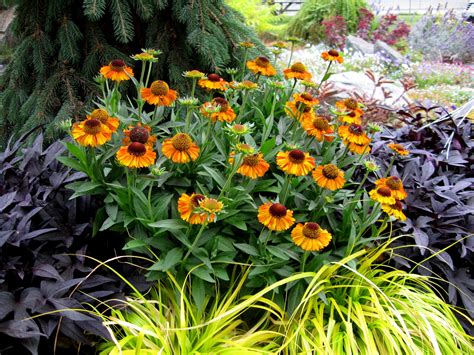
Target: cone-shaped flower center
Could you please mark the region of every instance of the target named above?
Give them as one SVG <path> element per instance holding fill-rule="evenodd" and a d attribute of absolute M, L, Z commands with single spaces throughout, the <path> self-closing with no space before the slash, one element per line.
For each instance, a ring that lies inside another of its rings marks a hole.
<path fill-rule="evenodd" d="M 353 111 L 350 112 L 346 115 L 350 117 L 352 118 L 356 117 L 356 113 Z"/>
<path fill-rule="evenodd" d="M 351 133 L 355 135 L 361 135 L 363 133 L 363 129 L 362 126 L 354 124 L 351 124 L 349 127 L 350 134 Z"/>
<path fill-rule="evenodd" d="M 115 71 L 120 72 L 124 70 L 126 65 L 124 61 L 120 59 L 115 59 L 110 62 L 110 67 Z"/>
<path fill-rule="evenodd" d="M 383 186 L 377 189 L 377 193 L 382 196 L 386 197 L 390 197 L 391 195 L 391 189 L 387 187 Z"/>
<path fill-rule="evenodd" d="M 274 203 L 269 209 L 269 213 L 274 217 L 282 217 L 286 216 L 287 210 L 285 206 L 279 203 Z"/>
<path fill-rule="evenodd" d="M 266 68 L 267 67 L 270 65 L 270 62 L 268 58 L 261 56 L 257 58 L 256 61 L 255 61 L 258 66 Z"/>
<path fill-rule="evenodd" d="M 251 154 L 253 155 L 248 155 L 243 158 L 243 165 L 246 165 L 252 167 L 257 166 L 259 162 L 259 159 L 258 154 Z"/>
<path fill-rule="evenodd" d="M 239 143 L 235 145 L 238 151 L 249 154 L 254 152 L 254 148 L 250 145 L 245 143 Z"/>
<path fill-rule="evenodd" d="M 248 89 L 255 88 L 258 86 L 257 84 L 249 80 L 243 80 L 241 84 L 243 87 Z"/>
<path fill-rule="evenodd" d="M 352 110 L 356 110 L 358 108 L 358 104 L 356 100 L 349 98 L 345 100 L 344 99 L 344 104 L 348 109 Z"/>
<path fill-rule="evenodd" d="M 109 117 L 109 116 L 106 110 L 102 109 L 96 109 L 91 112 L 91 117 L 98 120 L 102 123 L 105 124 L 107 121 Z"/>
<path fill-rule="evenodd" d="M 315 117 L 317 118 L 313 119 L 312 123 L 314 127 L 315 128 L 319 130 L 324 131 L 329 129 L 329 125 L 328 120 L 322 117 Z"/>
<path fill-rule="evenodd" d="M 149 137 L 149 132 L 145 127 L 141 126 L 138 126 L 133 128 L 130 132 L 129 137 L 132 142 L 137 142 L 145 144 L 148 141 Z"/>
<path fill-rule="evenodd" d="M 127 149 L 129 153 L 135 156 L 143 156 L 146 152 L 146 146 L 143 144 L 139 142 L 132 142 L 128 147 Z"/>
<path fill-rule="evenodd" d="M 339 56 L 339 52 L 336 50 L 332 49 L 328 51 L 328 54 L 335 57 Z"/>
<path fill-rule="evenodd" d="M 401 211 L 403 207 L 401 202 L 398 200 L 396 200 L 395 204 L 391 206 L 393 208 L 397 210 Z"/>
<path fill-rule="evenodd" d="M 296 164 L 301 163 L 305 160 L 305 154 L 303 151 L 299 150 L 291 150 L 288 154 L 289 159 L 291 162 Z"/>
<path fill-rule="evenodd" d="M 172 139 L 172 144 L 175 149 L 180 151 L 184 151 L 188 150 L 191 146 L 192 142 L 192 140 L 190 136 L 184 133 L 177 133 Z"/>
<path fill-rule="evenodd" d="M 191 203 L 194 207 L 198 207 L 199 206 L 201 201 L 205 199 L 205 196 L 201 194 L 195 194 L 191 199 Z"/>
<path fill-rule="evenodd" d="M 320 232 L 320 227 L 317 223 L 309 222 L 307 223 L 305 223 L 305 224 L 302 231 L 304 236 L 308 238 L 313 239 L 317 238 Z"/>
<path fill-rule="evenodd" d="M 306 100 L 310 101 L 314 100 L 314 98 L 310 93 L 306 92 L 305 91 L 302 95 L 301 93 L 301 97 Z"/>
<path fill-rule="evenodd" d="M 215 105 L 219 105 L 220 107 L 220 112 L 224 112 L 228 110 L 229 106 L 227 100 L 223 98 L 219 97 L 217 97 L 213 99 Z"/>
<path fill-rule="evenodd" d="M 386 181 L 386 185 L 392 190 L 397 190 L 401 189 L 403 185 L 402 184 L 401 180 L 397 177 L 389 177 Z"/>
<path fill-rule="evenodd" d="M 232 130 L 236 133 L 245 133 L 247 131 L 247 127 L 245 125 L 239 124 L 235 124 L 232 128 Z"/>
<path fill-rule="evenodd" d="M 213 82 L 219 82 L 221 79 L 219 75 L 212 73 L 214 74 L 209 74 L 208 76 L 208 80 L 212 81 Z"/>
<path fill-rule="evenodd" d="M 200 202 L 200 207 L 206 211 L 210 213 L 214 213 L 218 212 L 222 209 L 223 205 L 222 203 L 215 199 L 210 198 L 206 198 L 201 201 Z"/>
<path fill-rule="evenodd" d="M 152 93 L 157 96 L 163 96 L 167 94 L 169 90 L 169 87 L 167 83 L 163 81 L 159 80 L 157 80 L 152 83 L 150 88 Z"/>
<path fill-rule="evenodd" d="M 322 170 L 322 174 L 328 179 L 336 179 L 339 175 L 339 170 L 336 165 L 331 164 L 327 164 L 329 165 L 325 165 Z"/>
<path fill-rule="evenodd" d="M 100 132 L 101 130 L 101 122 L 97 119 L 91 118 L 93 119 L 86 120 L 84 124 L 84 130 L 87 134 L 91 134 L 94 135 Z"/>
<path fill-rule="evenodd" d="M 306 72 L 306 68 L 304 64 L 300 62 L 296 62 L 291 66 L 291 70 L 295 72 L 301 73 L 305 73 Z"/>

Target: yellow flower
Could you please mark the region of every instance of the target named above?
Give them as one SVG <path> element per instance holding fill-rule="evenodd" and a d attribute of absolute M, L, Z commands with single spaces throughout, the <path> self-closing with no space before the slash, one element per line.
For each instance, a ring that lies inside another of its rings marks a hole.
<path fill-rule="evenodd" d="M 340 135 L 343 140 L 346 140 L 351 143 L 355 143 L 361 145 L 365 145 L 369 144 L 371 140 L 365 133 L 361 125 L 352 124 L 348 126 L 340 126 L 338 130 L 339 135 Z"/>
<path fill-rule="evenodd" d="M 121 81 L 130 80 L 130 78 L 134 76 L 133 71 L 130 67 L 126 66 L 125 62 L 120 59 L 115 59 L 110 62 L 108 66 L 104 66 L 100 69 L 100 73 L 106 78 L 115 81 L 119 82 Z"/>
<path fill-rule="evenodd" d="M 154 164 L 156 157 L 156 153 L 152 149 L 150 145 L 137 142 L 133 142 L 126 146 L 122 146 L 116 154 L 116 158 L 121 164 L 130 168 L 139 168 L 148 167 Z"/>
<path fill-rule="evenodd" d="M 191 224 L 204 224 L 207 220 L 207 214 L 199 210 L 200 202 L 205 199 L 205 196 L 201 194 L 194 194 L 188 195 L 185 193 L 183 193 L 178 200 L 178 211 L 180 214 L 181 219 Z"/>
<path fill-rule="evenodd" d="M 356 100 L 351 98 L 347 98 L 347 99 L 341 101 L 337 101 L 335 105 L 339 112 L 345 114 L 353 112 L 355 115 L 359 117 L 363 115 L 363 111 L 364 110 L 360 109 L 359 104 Z"/>
<path fill-rule="evenodd" d="M 259 222 L 269 229 L 273 231 L 281 231 L 289 229 L 293 225 L 295 221 L 293 217 L 293 211 L 287 209 L 283 204 L 277 203 L 267 202 L 259 207 L 258 212 L 258 218 Z"/>
<path fill-rule="evenodd" d="M 109 128 L 98 119 L 89 118 L 79 123 L 74 124 L 71 132 L 73 137 L 80 145 L 85 146 L 95 147 L 100 146 L 104 144 L 112 138 L 112 133 Z"/>
<path fill-rule="evenodd" d="M 112 133 L 116 131 L 119 126 L 120 122 L 117 118 L 110 117 L 106 110 L 102 109 L 99 108 L 92 111 L 87 117 L 87 119 L 96 119 L 98 120 L 108 128 Z"/>
<path fill-rule="evenodd" d="M 249 61 L 247 62 L 247 66 L 254 74 L 259 75 L 268 76 L 272 76 L 276 75 L 276 71 L 275 69 L 271 64 L 268 58 L 261 56 L 262 57 L 258 57 L 254 60 Z"/>
<path fill-rule="evenodd" d="M 317 167 L 312 173 L 313 178 L 318 185 L 323 188 L 330 189 L 328 190 L 334 191 L 342 188 L 345 183 L 344 172 L 336 166 L 332 164 L 328 164 L 326 165 L 322 165 Z"/>
<path fill-rule="evenodd" d="M 167 83 L 160 80 L 158 80 L 153 82 L 149 88 L 141 88 L 141 96 L 147 103 L 158 106 L 171 106 L 177 98 L 177 91 L 170 89 Z"/>
<path fill-rule="evenodd" d="M 226 122 L 231 123 L 236 117 L 236 115 L 226 99 L 219 97 L 217 97 L 212 100 L 212 102 L 208 102 L 204 103 L 201 109 L 201 113 L 205 116 L 211 118 L 212 122 L 216 122 L 217 119 L 222 122 Z M 213 112 L 209 112 L 208 108 L 209 108 L 218 106 L 220 107 L 219 111 Z"/>
<path fill-rule="evenodd" d="M 301 102 L 297 102 L 291 101 L 286 103 L 285 107 L 285 111 L 290 117 L 295 119 L 297 118 L 299 122 L 301 122 L 305 120 L 313 120 L 315 116 L 312 107 L 305 104 Z"/>
<path fill-rule="evenodd" d="M 340 118 L 339 119 L 339 120 L 344 123 L 349 124 L 361 125 L 362 121 L 361 118 L 356 112 L 352 111 L 338 117 Z"/>
<path fill-rule="evenodd" d="M 206 79 L 204 78 L 199 80 L 198 83 L 199 86 L 209 91 L 212 90 L 217 90 L 224 91 L 228 89 L 228 82 L 227 82 L 218 75 L 216 74 L 209 74 Z"/>
<path fill-rule="evenodd" d="M 388 147 L 389 148 L 398 154 L 402 156 L 406 156 L 409 154 L 409 150 L 405 149 L 401 144 L 392 143 L 387 145 Z"/>
<path fill-rule="evenodd" d="M 248 154 L 243 157 L 242 162 L 237 172 L 242 175 L 248 177 L 252 179 L 256 179 L 263 176 L 268 170 L 270 166 L 263 158 L 263 156 L 260 152 L 255 154 Z M 230 164 L 234 164 L 234 157 L 235 153 L 231 151 L 229 160 Z"/>
<path fill-rule="evenodd" d="M 407 194 L 404 189 L 402 182 L 400 178 L 393 176 L 391 176 L 387 178 L 382 178 L 375 181 L 375 183 L 377 187 L 381 186 L 385 186 L 389 188 L 392 192 L 394 197 L 398 200 L 402 200 L 406 198 Z"/>
<path fill-rule="evenodd" d="M 188 78 L 197 79 L 201 79 L 205 77 L 205 74 L 197 70 L 193 70 L 189 71 L 185 71 L 183 74 L 184 77 Z"/>
<path fill-rule="evenodd" d="M 258 84 L 248 80 L 244 80 L 244 81 L 235 84 L 235 88 L 243 90 L 254 90 L 258 88 Z"/>
<path fill-rule="evenodd" d="M 310 94 L 311 93 L 305 92 L 304 93 L 298 94 L 294 94 L 293 96 L 295 100 L 295 102 L 300 102 L 306 105 L 307 106 L 311 107 L 319 104 L 319 100 L 315 97 Z"/>
<path fill-rule="evenodd" d="M 240 42 L 239 45 L 244 48 L 251 48 L 255 47 L 255 44 L 253 42 L 247 41 L 242 41 L 244 42 Z"/>
<path fill-rule="evenodd" d="M 167 158 L 171 160 L 175 163 L 187 163 L 196 160 L 199 156 L 200 148 L 195 144 L 194 144 L 191 138 L 188 134 L 182 133 L 177 133 L 173 138 L 169 138 L 164 141 L 162 145 L 162 152 Z"/>
<path fill-rule="evenodd" d="M 381 186 L 374 189 L 369 192 L 369 194 L 370 198 L 375 201 L 379 202 L 383 204 L 387 204 L 391 205 L 395 203 L 395 198 L 393 194 L 392 193 L 391 189 L 385 186 Z"/>
<path fill-rule="evenodd" d="M 321 58 L 325 61 L 336 61 L 339 63 L 343 63 L 343 59 L 339 52 L 337 50 L 331 49 L 331 50 L 323 52 L 322 51 Z"/>
<path fill-rule="evenodd" d="M 369 145 L 370 144 L 359 144 L 350 142 L 346 140 L 343 140 L 343 143 L 348 147 L 349 151 L 354 152 L 352 153 L 360 154 L 360 155 L 369 153 L 371 149 Z"/>
<path fill-rule="evenodd" d="M 406 220 L 406 216 L 403 212 L 402 210 L 403 206 L 399 200 L 396 200 L 394 204 L 382 204 L 382 210 L 388 214 L 389 216 L 393 216 L 395 218 L 399 220 L 404 221 Z"/>
<path fill-rule="evenodd" d="M 297 79 L 301 80 L 310 81 L 312 77 L 312 74 L 306 70 L 306 68 L 304 64 L 300 62 L 295 62 L 291 67 L 284 70 L 284 75 L 286 79 Z"/>
<path fill-rule="evenodd" d="M 302 127 L 304 128 L 308 135 L 313 136 L 319 141 L 326 141 L 330 142 L 335 138 L 330 134 L 334 134 L 333 130 L 328 121 L 325 117 L 317 116 L 316 116 L 303 119 L 302 123 Z"/>
<path fill-rule="evenodd" d="M 299 223 L 292 229 L 291 235 L 293 242 L 304 250 L 309 251 L 320 251 L 330 244 L 331 239 L 332 241 L 332 236 L 327 230 L 323 229 L 316 223 L 308 222 L 304 224 Z"/>
<path fill-rule="evenodd" d="M 314 159 L 309 154 L 304 152 L 300 150 L 292 150 L 290 151 L 277 153 L 276 162 L 277 164 L 285 173 L 293 175 L 300 176 L 307 175 L 310 171 L 314 169 L 315 165 Z"/>

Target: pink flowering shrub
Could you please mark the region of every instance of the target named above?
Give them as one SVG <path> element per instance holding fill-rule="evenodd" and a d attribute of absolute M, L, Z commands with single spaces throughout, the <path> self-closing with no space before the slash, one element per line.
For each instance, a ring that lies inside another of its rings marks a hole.
<path fill-rule="evenodd" d="M 343 49 L 345 44 L 345 40 L 348 32 L 346 20 L 341 16 L 332 16 L 321 22 L 324 29 L 324 34 L 325 42 L 332 47 L 337 48 Z"/>

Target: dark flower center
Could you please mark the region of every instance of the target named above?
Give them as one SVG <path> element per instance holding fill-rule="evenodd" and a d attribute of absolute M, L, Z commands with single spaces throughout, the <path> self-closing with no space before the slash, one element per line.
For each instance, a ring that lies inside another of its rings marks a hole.
<path fill-rule="evenodd" d="M 146 128 L 141 126 L 138 126 L 133 128 L 130 132 L 129 136 L 131 141 L 134 142 L 138 142 L 144 144 L 148 141 L 149 136 L 149 132 Z"/>
<path fill-rule="evenodd" d="M 205 199 L 205 196 L 201 194 L 195 194 L 191 199 L 191 203 L 194 207 L 198 207 L 201 201 Z"/>
<path fill-rule="evenodd" d="M 258 66 L 263 67 L 265 68 L 269 66 L 270 62 L 268 58 L 261 56 L 262 57 L 258 57 L 255 62 Z"/>
<path fill-rule="evenodd" d="M 269 209 L 270 214 L 274 217 L 278 217 L 280 218 L 286 216 L 287 210 L 285 206 L 279 203 L 274 203 Z"/>
<path fill-rule="evenodd" d="M 305 154 L 303 151 L 299 150 L 291 150 L 288 155 L 290 162 L 297 164 L 302 163 L 305 159 Z"/>
<path fill-rule="evenodd" d="M 361 135 L 363 133 L 363 129 L 362 126 L 359 125 L 351 124 L 349 127 L 350 134 L 351 133 L 355 135 Z"/>
<path fill-rule="evenodd" d="M 291 67 L 291 70 L 295 72 L 301 73 L 305 73 L 306 72 L 306 68 L 305 65 L 300 62 L 296 62 L 298 63 L 294 63 Z"/>
<path fill-rule="evenodd" d="M 313 96 L 309 93 L 305 92 L 306 93 L 301 94 L 301 97 L 306 100 L 310 101 L 314 100 Z"/>
<path fill-rule="evenodd" d="M 90 116 L 94 119 L 96 119 L 100 121 L 101 123 L 105 124 L 107 121 L 109 117 L 109 116 L 106 110 L 102 109 L 96 109 L 92 111 Z"/>
<path fill-rule="evenodd" d="M 328 120 L 322 117 L 316 117 L 312 122 L 314 128 L 315 128 L 321 131 L 325 131 L 329 129 L 329 125 Z"/>
<path fill-rule="evenodd" d="M 298 102 L 297 104 L 297 108 L 299 112 L 300 111 L 304 113 L 306 113 L 310 111 L 311 109 L 311 107 L 302 102 Z"/>
<path fill-rule="evenodd" d="M 382 196 L 385 197 L 390 197 L 391 195 L 391 189 L 387 187 L 383 186 L 377 189 L 377 193 Z"/>
<path fill-rule="evenodd" d="M 175 135 L 172 139 L 172 144 L 175 149 L 181 151 L 185 151 L 189 149 L 190 148 L 192 143 L 192 139 L 186 134 L 184 133 L 180 133 Z"/>
<path fill-rule="evenodd" d="M 152 83 L 150 88 L 152 93 L 157 96 L 163 96 L 167 94 L 169 90 L 169 87 L 167 83 L 163 81 L 159 80 L 157 80 Z"/>
<path fill-rule="evenodd" d="M 339 170 L 336 165 L 331 164 L 327 164 L 329 165 L 325 165 L 322 170 L 322 174 L 328 179 L 332 179 L 330 180 L 336 179 L 339 175 Z"/>
<path fill-rule="evenodd" d="M 353 110 L 357 109 L 358 108 L 358 104 L 356 100 L 349 98 L 345 100 L 344 99 L 344 104 L 348 109 Z"/>
<path fill-rule="evenodd" d="M 386 185 L 392 190 L 398 190 L 402 188 L 402 184 L 401 180 L 397 177 L 389 177 L 386 181 Z"/>
<path fill-rule="evenodd" d="M 208 80 L 212 81 L 213 82 L 219 82 L 221 79 L 219 75 L 212 73 L 214 74 L 209 74 L 208 76 Z"/>
<path fill-rule="evenodd" d="M 132 142 L 128 147 L 127 149 L 129 153 L 135 156 L 143 156 L 146 152 L 146 146 L 143 144 L 139 142 Z"/>
<path fill-rule="evenodd" d="M 229 106 L 227 100 L 223 98 L 219 97 L 217 97 L 213 99 L 214 103 L 220 106 L 220 112 L 224 112 L 228 110 Z"/>
<path fill-rule="evenodd" d="M 393 208 L 399 211 L 401 211 L 403 207 L 401 202 L 398 200 L 396 200 L 395 204 L 391 206 Z"/>
<path fill-rule="evenodd" d="M 124 61 L 120 59 L 115 59 L 110 62 L 110 67 L 115 71 L 119 71 L 119 72 L 124 70 L 126 65 Z"/>
<path fill-rule="evenodd" d="M 243 165 L 246 165 L 252 167 L 257 166 L 259 163 L 259 158 L 258 154 L 251 154 L 253 155 L 248 155 L 243 158 Z"/>
<path fill-rule="evenodd" d="M 92 118 L 84 122 L 84 130 L 86 133 L 94 135 L 100 132 L 101 130 L 101 122 L 97 119 Z"/>
<path fill-rule="evenodd" d="M 356 113 L 353 111 L 352 111 L 348 113 L 347 116 L 352 117 L 352 118 L 356 117 Z"/>
<path fill-rule="evenodd" d="M 339 56 L 339 52 L 336 50 L 332 49 L 328 51 L 328 54 L 335 57 Z"/>
<path fill-rule="evenodd" d="M 316 239 L 318 236 L 320 232 L 320 227 L 317 223 L 311 222 L 307 222 L 309 223 L 305 223 L 305 224 L 302 231 L 304 236 L 311 239 Z"/>

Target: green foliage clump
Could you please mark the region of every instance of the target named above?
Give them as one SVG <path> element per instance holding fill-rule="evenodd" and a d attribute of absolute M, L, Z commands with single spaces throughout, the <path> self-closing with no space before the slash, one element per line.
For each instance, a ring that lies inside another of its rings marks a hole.
<path fill-rule="evenodd" d="M 322 21 L 332 16 L 341 16 L 345 19 L 349 33 L 355 31 L 358 23 L 359 13 L 359 9 L 368 7 L 365 0 L 307 0 L 303 5 L 300 10 L 290 21 L 288 27 L 288 31 L 290 35 L 317 42 L 321 40 L 323 36 L 324 29 L 322 25 Z"/>
<path fill-rule="evenodd" d="M 41 0 L 33 2 L 25 0 L 16 0 L 16 17 L 12 26 L 13 32 L 19 41 L 13 55 L 13 59 L 0 80 L 0 107 L 0 143 L 13 133 L 23 132 L 39 124 L 47 124 L 71 118 L 79 118 L 79 114 L 85 110 L 96 93 L 91 81 L 98 68 L 115 58 L 127 59 L 129 53 L 137 53 L 142 48 L 160 48 L 163 54 L 155 72 L 159 77 L 175 84 L 182 79 L 181 72 L 190 68 L 198 68 L 204 71 L 219 71 L 232 64 L 239 42 L 245 40 L 259 41 L 244 23 L 242 15 L 225 4 L 223 0 L 170 1 L 162 0 L 86 0 L 82 1 L 62 0 Z M 46 137 L 54 137 L 54 125 L 47 125 Z M 140 67 L 133 70 L 141 71 Z"/>

